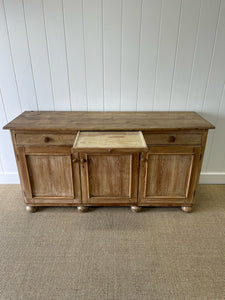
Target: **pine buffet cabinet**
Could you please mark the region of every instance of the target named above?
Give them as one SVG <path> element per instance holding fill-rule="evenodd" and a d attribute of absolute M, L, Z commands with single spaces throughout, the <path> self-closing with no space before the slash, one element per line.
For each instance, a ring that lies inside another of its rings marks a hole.
<path fill-rule="evenodd" d="M 34 212 L 40 206 L 76 206 L 81 213 L 87 211 L 89 206 L 130 206 L 133 212 L 139 212 L 143 206 L 180 206 L 184 212 L 191 212 L 194 202 L 199 179 L 208 130 L 213 129 L 213 125 L 194 112 L 75 112 L 25 111 L 3 128 L 10 129 L 24 198 L 27 211 Z"/>

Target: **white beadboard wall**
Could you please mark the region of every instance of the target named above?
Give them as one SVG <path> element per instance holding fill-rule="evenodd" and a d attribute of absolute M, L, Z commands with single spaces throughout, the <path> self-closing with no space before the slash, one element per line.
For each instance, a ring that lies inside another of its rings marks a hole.
<path fill-rule="evenodd" d="M 195 110 L 218 127 L 209 133 L 201 178 L 201 183 L 225 183 L 225 0 L 0 0 L 0 128 L 24 110 L 94 110 L 103 111 L 126 110 L 130 111 L 151 110 Z M 9 132 L 0 129 L 0 183 L 18 183 L 19 181 Z"/>

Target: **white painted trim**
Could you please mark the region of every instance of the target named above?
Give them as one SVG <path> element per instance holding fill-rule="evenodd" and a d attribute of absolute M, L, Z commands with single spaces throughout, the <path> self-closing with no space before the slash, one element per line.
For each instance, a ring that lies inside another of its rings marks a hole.
<path fill-rule="evenodd" d="M 215 172 L 211 172 L 209 173 L 201 173 L 200 180 L 200 184 L 225 184 L 225 174 L 224 172 L 222 173 L 223 172 L 219 173 L 217 172 L 213 173 Z"/>
<path fill-rule="evenodd" d="M 17 172 L 0 172 L 0 184 L 18 184 L 20 183 L 19 176 Z"/>
<path fill-rule="evenodd" d="M 201 173 L 200 180 L 200 184 L 225 184 L 225 173 L 221 173 L 223 172 L 219 173 Z M 0 184 L 18 184 L 20 183 L 19 176 L 17 172 L 0 172 Z"/>

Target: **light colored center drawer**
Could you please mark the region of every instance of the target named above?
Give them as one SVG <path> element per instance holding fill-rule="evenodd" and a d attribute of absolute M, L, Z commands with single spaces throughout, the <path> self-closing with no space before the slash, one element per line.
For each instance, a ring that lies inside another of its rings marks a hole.
<path fill-rule="evenodd" d="M 72 146 L 76 137 L 76 133 L 72 134 L 55 134 L 49 133 L 51 134 L 45 133 L 16 133 L 15 136 L 16 141 L 17 145 L 38 145 L 42 146 L 55 145 L 62 146 L 67 145 L 71 145 Z"/>
<path fill-rule="evenodd" d="M 201 145 L 202 141 L 202 135 L 199 133 L 167 133 L 163 134 L 149 133 L 143 133 L 146 143 L 146 144 L 151 145 L 159 145 L 163 144 L 167 145 L 169 144 L 182 145 Z"/>

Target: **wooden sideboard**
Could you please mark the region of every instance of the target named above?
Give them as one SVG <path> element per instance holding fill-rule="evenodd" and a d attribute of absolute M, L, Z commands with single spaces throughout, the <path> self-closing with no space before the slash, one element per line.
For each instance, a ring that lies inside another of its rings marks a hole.
<path fill-rule="evenodd" d="M 3 128 L 10 129 L 25 203 L 28 211 L 33 212 L 40 206 L 77 206 L 78 210 L 82 212 L 87 211 L 89 206 L 130 206 L 133 212 L 139 212 L 143 206 L 180 206 L 184 212 L 191 212 L 195 199 L 201 168 L 208 130 L 216 128 L 195 112 L 75 112 L 25 111 Z"/>

